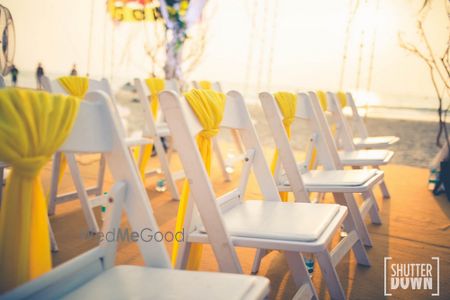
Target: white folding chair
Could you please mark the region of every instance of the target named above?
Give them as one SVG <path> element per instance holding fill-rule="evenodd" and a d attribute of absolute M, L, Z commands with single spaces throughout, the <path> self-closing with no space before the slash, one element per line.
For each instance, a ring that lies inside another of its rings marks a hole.
<path fill-rule="evenodd" d="M 298 93 L 295 117 L 308 123 L 314 136 L 318 159 L 324 170 L 308 170 L 308 164 L 302 163 L 297 163 L 293 150 L 290 144 L 285 130 L 283 126 L 281 112 L 272 94 L 268 93 L 261 93 L 259 97 L 279 152 L 279 158 L 286 173 L 281 173 L 281 168 L 277 167 L 274 176 L 279 190 L 293 192 L 297 202 L 310 202 L 308 193 L 314 192 L 323 193 L 332 193 L 337 203 L 347 206 L 361 241 L 367 246 L 372 246 L 372 242 L 364 220 L 365 216 L 369 213 L 373 223 L 379 224 L 381 223 L 376 202 L 372 192 L 373 187 L 383 179 L 383 172 L 378 170 L 344 170 L 338 157 L 336 148 L 329 130 L 323 134 L 321 120 L 316 114 L 316 108 L 321 108 L 314 95 L 310 98 L 306 93 Z M 365 199 L 360 208 L 353 195 L 355 193 L 363 193 Z"/>
<path fill-rule="evenodd" d="M 230 174 L 234 172 L 235 167 L 235 163 L 242 160 L 245 154 L 245 151 L 241 140 L 238 133 L 234 129 L 230 130 L 231 135 L 235 148 L 237 152 L 236 154 L 227 153 L 226 158 L 223 156 L 222 150 L 219 146 L 219 141 L 217 136 L 213 141 L 213 147 L 221 167 L 223 171 L 223 175 L 227 182 L 230 180 Z M 211 82 L 212 89 L 223 94 L 223 90 L 220 82 L 214 81 L 216 82 Z M 192 81 L 193 87 L 199 89 L 201 88 L 199 81 Z"/>
<path fill-rule="evenodd" d="M 3 295 L 0 299 L 178 299 L 262 299 L 267 295 L 269 283 L 267 278 L 241 275 L 172 270 L 164 244 L 156 241 L 145 242 L 141 238 L 137 241 L 146 266 L 114 266 L 117 243 L 116 238 L 112 241 L 102 240 L 99 246 L 67 262 L 47 273 Z M 123 206 L 133 231 L 140 233 L 144 230 L 159 231 L 144 187 L 141 181 L 136 167 L 120 134 L 120 121 L 115 116 L 107 95 L 101 92 L 94 92 L 86 96 L 86 101 L 81 103 L 77 119 L 70 135 L 59 151 L 66 153 L 103 152 L 115 183 L 107 200 L 113 204 L 108 211 L 103 230 L 104 234 L 119 230 Z"/>
<path fill-rule="evenodd" d="M 356 129 L 352 132 L 357 134 L 353 139 L 353 143 L 356 149 L 384 149 L 388 147 L 393 144 L 397 143 L 400 139 L 396 136 L 369 136 L 369 134 L 363 119 L 359 113 L 353 97 L 351 93 L 347 92 L 342 95 L 343 97 L 345 94 L 345 102 L 346 106 L 350 108 L 352 112 L 351 116 L 352 124 L 354 129 Z"/>
<path fill-rule="evenodd" d="M 235 246 L 263 249 L 270 249 L 283 251 L 286 257 L 298 290 L 296 295 L 301 299 L 319 299 L 312 284 L 303 259 L 302 252 L 315 253 L 332 298 L 337 299 L 345 299 L 345 294 L 334 267 L 352 247 L 359 263 L 366 265 L 370 264 L 364 248 L 354 228 L 346 207 L 335 204 L 287 203 L 280 202 L 277 188 L 267 165 L 259 141 L 242 97 L 238 92 L 232 91 L 227 93 L 226 105 L 221 128 L 235 128 L 241 137 L 246 153 L 239 186 L 235 189 L 218 198 L 216 197 L 195 143 L 194 138 L 202 129 L 192 110 L 184 99 L 178 99 L 176 94 L 165 90 L 160 96 L 161 105 L 176 145 L 183 146 L 177 148 L 189 182 L 191 192 L 185 220 L 185 239 L 179 250 L 177 264 L 177 268 L 185 268 L 187 263 L 192 243 L 210 243 L 221 271 L 226 272 L 241 273 L 242 269 L 235 250 Z M 242 201 L 252 168 L 265 201 Z M 332 238 L 343 222 L 350 231 L 349 235 L 340 242 L 335 249 L 330 252 L 328 247 Z"/>
<path fill-rule="evenodd" d="M 170 132 L 165 122 L 162 122 L 163 118 L 159 112 L 159 117 L 155 120 L 149 106 L 151 99 L 151 93 L 146 85 L 140 79 L 136 78 L 134 81 L 136 87 L 144 117 L 143 137 L 151 138 L 154 144 L 155 150 L 161 166 L 161 169 L 165 177 L 173 199 L 179 200 L 179 193 L 176 185 L 176 181 L 184 178 L 184 171 L 172 172 L 170 170 L 170 161 L 173 151 L 172 147 L 170 144 L 167 155 L 166 152 L 161 141 L 161 137 L 170 138 Z M 177 93 L 179 93 L 179 89 L 175 81 L 167 80 L 166 83 L 166 89 L 172 90 Z M 154 174 L 155 170 L 151 170 L 144 173 L 147 175 Z M 141 154 L 140 161 L 142 158 Z"/>
<path fill-rule="evenodd" d="M 350 126 L 347 121 L 340 106 L 339 102 L 334 93 L 328 92 L 326 93 L 327 101 L 327 110 L 332 114 L 332 121 L 336 127 L 335 142 L 338 148 L 339 149 L 343 149 L 339 151 L 339 156 L 341 161 L 344 166 L 350 166 L 355 168 L 359 168 L 367 166 L 371 166 L 378 169 L 383 165 L 389 164 L 394 154 L 394 151 L 380 149 L 374 150 L 356 150 L 355 146 L 353 143 L 353 137 Z M 391 198 L 388 189 L 384 180 L 380 182 L 380 188 L 384 198 Z"/>
<path fill-rule="evenodd" d="M 83 210 L 84 215 L 90 231 L 94 233 L 99 231 L 99 227 L 96 220 L 93 210 L 94 207 L 102 205 L 101 201 L 97 201 L 102 194 L 105 170 L 105 163 L 104 156 L 100 155 L 98 174 L 96 186 L 85 188 L 80 171 L 78 167 L 74 153 L 69 153 L 65 154 L 72 178 L 76 191 L 58 195 L 58 188 L 60 172 L 61 157 L 62 153 L 57 151 L 53 158 L 49 205 L 48 207 L 49 215 L 53 215 L 57 204 L 79 199 Z M 89 79 L 89 87 L 87 92 L 91 92 L 97 90 L 105 92 L 110 97 L 112 97 L 112 92 L 109 83 L 106 79 L 98 80 Z M 43 89 L 52 93 L 69 94 L 61 85 L 58 80 L 51 80 L 45 76 L 43 78 Z M 89 200 L 89 195 L 96 195 L 96 198 Z M 123 131 L 122 127 L 120 130 Z"/>

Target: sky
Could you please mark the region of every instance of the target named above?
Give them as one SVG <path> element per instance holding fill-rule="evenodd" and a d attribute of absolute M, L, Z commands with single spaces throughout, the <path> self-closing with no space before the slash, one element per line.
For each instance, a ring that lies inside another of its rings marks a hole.
<path fill-rule="evenodd" d="M 209 79 L 222 81 L 226 88 L 243 89 L 248 88 L 253 91 L 284 89 L 288 90 L 317 89 L 335 90 L 340 88 L 340 79 L 350 6 L 355 1 L 316 0 L 209 0 L 205 12 L 208 28 L 205 50 L 202 59 L 188 79 Z M 121 24 L 113 25 L 106 11 L 105 0 L 2 0 L 2 5 L 8 7 L 13 15 L 16 31 L 16 53 L 15 62 L 20 70 L 33 72 L 38 62 L 42 62 L 46 71 L 51 74 L 67 74 L 75 62 L 81 74 L 88 72 L 95 77 L 105 77 L 115 80 L 146 76 L 150 69 L 150 62 L 144 53 L 145 29 L 143 24 Z M 342 88 L 348 90 L 369 90 L 387 101 L 419 107 L 435 107 L 436 102 L 427 67 L 421 60 L 399 47 L 398 37 L 401 32 L 407 40 L 421 45 L 417 38 L 415 20 L 422 1 L 408 0 L 362 0 L 353 20 L 348 41 L 347 59 Z M 445 0 L 434 0 L 427 19 L 426 30 L 437 54 L 444 50 L 449 34 L 449 26 L 445 8 Z M 369 85 L 369 73 L 372 79 Z"/>

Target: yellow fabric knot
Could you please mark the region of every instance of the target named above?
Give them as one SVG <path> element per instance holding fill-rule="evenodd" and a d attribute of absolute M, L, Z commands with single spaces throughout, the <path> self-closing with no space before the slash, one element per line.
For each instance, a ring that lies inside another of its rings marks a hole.
<path fill-rule="evenodd" d="M 278 92 L 274 94 L 274 96 L 283 117 L 282 123 L 283 124 L 289 140 L 291 136 L 291 126 L 295 119 L 296 108 L 297 102 L 297 97 L 295 94 L 288 92 Z M 273 174 L 275 173 L 278 160 L 278 149 L 276 149 L 273 157 L 271 166 L 271 170 Z M 288 192 L 280 192 L 280 194 L 282 201 L 288 201 Z"/>
<path fill-rule="evenodd" d="M 284 118 L 282 122 L 285 127 L 286 128 L 290 128 L 290 127 L 294 121 L 295 119 L 295 117 L 291 118 Z"/>
<path fill-rule="evenodd" d="M 149 78 L 145 80 L 145 81 L 151 93 L 151 103 L 150 101 L 151 106 L 151 110 L 154 117 L 158 116 L 157 115 L 159 105 L 158 96 L 159 98 L 159 93 L 164 90 L 165 86 L 165 82 L 164 79 L 158 78 Z"/>
<path fill-rule="evenodd" d="M 205 166 L 206 171 L 210 176 L 212 155 L 212 139 L 219 131 L 219 126 L 223 118 L 223 114 L 225 109 L 226 96 L 211 89 L 205 90 L 194 89 L 184 95 L 197 118 L 203 129 L 197 136 L 196 140 L 199 151 Z M 190 189 L 188 181 L 185 179 L 183 186 L 176 222 L 176 231 L 178 232 L 183 229 L 184 222 Z M 188 262 L 187 269 L 194 270 L 198 269 L 202 252 L 202 244 L 193 244 L 191 248 Z M 174 241 L 172 256 L 172 264 L 175 266 L 179 247 L 179 243 Z"/>
<path fill-rule="evenodd" d="M 66 76 L 58 78 L 58 80 L 68 94 L 83 99 L 85 96 L 88 90 L 89 86 L 89 80 L 87 77 L 71 76 Z"/>
<path fill-rule="evenodd" d="M 320 104 L 321 107 L 323 111 L 327 111 L 328 107 L 327 100 L 327 96 L 325 92 L 320 90 L 319 89 L 316 93 L 317 96 L 319 100 Z"/>
<path fill-rule="evenodd" d="M 201 80 L 203 81 L 199 81 L 198 84 L 200 89 L 212 89 L 212 84 L 211 82 L 206 80 Z"/>
<path fill-rule="evenodd" d="M 43 91 L 37 91 L 22 89 L 8 88 L 0 90 L 0 140 L 2 144 L 0 148 L 0 161 L 11 164 L 13 168 L 6 185 L 0 212 L 0 294 L 41 275 L 50 270 L 52 266 L 51 259 L 47 209 L 47 205 L 38 173 L 44 165 L 63 143 L 72 130 L 78 111 L 80 100 L 75 97 L 51 94 Z"/>
<path fill-rule="evenodd" d="M 203 130 L 198 134 L 204 138 L 208 138 L 208 139 L 213 137 L 218 134 L 219 130 L 220 129 L 211 129 L 207 130 Z"/>
<path fill-rule="evenodd" d="M 343 107 L 347 106 L 347 97 L 345 92 L 341 91 L 337 92 L 337 97 L 340 103 L 341 107 Z"/>
<path fill-rule="evenodd" d="M 165 80 L 160 78 L 149 78 L 145 80 L 147 86 L 151 93 L 150 98 L 150 106 L 152 114 L 156 121 L 159 105 L 159 93 L 164 90 L 165 86 Z M 143 183 L 145 180 L 145 169 L 151 155 L 153 148 L 153 144 L 147 144 L 142 146 L 143 148 L 141 159 L 139 163 L 139 170 Z"/>
<path fill-rule="evenodd" d="M 89 80 L 87 77 L 73 76 L 64 76 L 57 79 L 62 87 L 63 87 L 67 94 L 68 94 L 79 98 L 83 100 L 89 88 Z M 67 166 L 67 162 L 66 158 L 63 153 L 61 156 L 59 172 L 58 183 L 62 180 L 65 170 Z"/>
<path fill-rule="evenodd" d="M 43 167 L 50 159 L 52 157 L 46 156 L 38 156 L 34 157 L 26 157 L 12 163 L 12 171 L 17 174 L 23 177 L 28 179 L 32 179 L 38 175 L 40 171 Z"/>

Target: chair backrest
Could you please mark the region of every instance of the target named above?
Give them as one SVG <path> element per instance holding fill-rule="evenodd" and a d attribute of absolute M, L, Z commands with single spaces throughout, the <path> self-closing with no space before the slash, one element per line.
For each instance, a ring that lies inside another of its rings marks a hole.
<path fill-rule="evenodd" d="M 138 78 L 134 78 L 134 82 L 138 95 L 140 101 L 139 101 L 144 118 L 145 122 L 143 130 L 144 136 L 150 135 L 151 136 L 156 136 L 156 125 L 159 121 L 163 119 L 160 108 L 158 112 L 158 117 L 155 119 L 150 109 L 151 98 L 152 94 L 147 85 L 144 81 Z M 165 90 L 171 90 L 178 94 L 180 93 L 180 90 L 178 84 L 175 80 L 165 80 Z"/>
<path fill-rule="evenodd" d="M 220 83 L 221 82 L 216 81 L 212 81 L 211 84 L 212 89 L 218 92 L 223 92 L 222 87 Z M 199 81 L 192 81 L 192 83 L 193 87 L 197 89 L 201 89 L 201 87 L 199 83 Z"/>
<path fill-rule="evenodd" d="M 107 79 L 104 78 L 100 80 L 89 79 L 89 83 L 88 92 L 99 90 L 105 92 L 108 96 L 112 98 L 113 96 L 112 90 L 110 85 Z M 67 92 L 58 80 L 50 80 L 49 77 L 45 76 L 42 79 L 42 84 L 45 90 L 52 93 L 58 93 L 67 94 Z"/>
<path fill-rule="evenodd" d="M 352 117 L 353 123 L 356 128 L 356 132 L 358 133 L 359 137 L 363 139 L 369 137 L 369 135 L 365 124 L 363 119 L 360 115 L 357 108 L 356 104 L 352 95 L 350 92 L 345 92 L 347 106 L 351 107 L 352 113 Z"/>
<path fill-rule="evenodd" d="M 297 93 L 297 100 L 295 117 L 303 121 L 307 121 L 309 127 L 312 132 L 313 144 L 311 146 L 316 148 L 318 162 L 326 169 L 331 170 L 340 169 L 341 165 L 332 136 L 319 102 L 314 92 L 308 93 Z M 299 183 L 301 179 L 300 173 L 297 167 L 291 167 L 297 165 L 293 151 L 291 147 L 282 123 L 282 116 L 279 108 L 272 94 L 268 93 L 261 93 L 260 98 L 265 114 L 272 131 L 277 146 L 280 152 L 279 158 L 282 162 L 285 171 L 287 175 L 297 201 L 301 201 L 303 191 Z M 308 172 L 306 168 L 301 172 Z M 302 192 L 296 195 L 296 191 Z M 320 114 L 316 112 L 319 109 Z M 296 126 L 294 122 L 292 126 Z M 309 163 L 308 161 L 305 168 Z"/>
<path fill-rule="evenodd" d="M 315 92 L 310 92 L 307 94 L 303 94 L 302 96 L 307 106 L 308 104 L 312 113 L 312 117 L 311 121 L 314 125 L 317 131 L 324 143 L 328 147 L 327 152 L 323 151 L 323 157 L 322 161 L 327 162 L 324 165 L 325 168 L 334 169 L 343 169 L 341 161 L 339 157 L 338 150 L 336 143 L 331 130 L 331 127 L 328 122 L 325 114 L 322 108 Z M 322 147 L 319 143 L 317 147 Z"/>
<path fill-rule="evenodd" d="M 101 91 L 107 94 L 113 105 L 114 112 L 118 117 L 120 114 L 116 104 L 112 89 L 107 79 L 104 78 L 100 80 L 89 79 L 89 83 L 87 93 L 95 91 Z M 43 89 L 51 93 L 55 93 L 68 94 L 68 93 L 60 83 L 58 79 L 51 80 L 45 75 L 42 80 Z M 121 136 L 126 137 L 126 133 L 123 122 L 121 122 L 118 128 L 119 132 L 120 132 Z"/>
<path fill-rule="evenodd" d="M 327 109 L 332 115 L 333 122 L 336 126 L 336 130 L 335 139 L 336 145 L 346 151 L 352 151 L 356 149 L 353 143 L 353 139 L 352 130 L 343 112 L 340 104 L 335 94 L 331 92 L 326 92 L 327 102 Z"/>
<path fill-rule="evenodd" d="M 247 151 L 246 160 L 247 164 L 244 168 L 239 187 L 217 199 L 214 192 L 209 178 L 197 147 L 194 138 L 202 129 L 187 101 L 170 91 L 165 91 L 160 94 L 161 106 L 171 132 L 188 180 L 190 185 L 192 203 L 197 207 L 187 212 L 185 220 L 189 223 L 192 218 L 192 214 L 197 208 L 200 215 L 201 220 L 207 232 L 211 233 L 208 237 L 212 245 L 218 263 L 221 270 L 227 272 L 241 272 L 241 268 L 228 233 L 224 225 L 221 212 L 239 203 L 244 195 L 250 169 L 253 168 L 258 184 L 265 200 L 280 201 L 276 186 L 265 160 L 259 141 L 242 97 L 238 92 L 232 91 L 227 94 L 224 114 L 221 127 L 237 129 L 242 139 L 244 146 Z M 184 227 L 189 230 L 192 226 Z"/>
<path fill-rule="evenodd" d="M 304 184 L 300 173 L 297 167 L 297 163 L 282 121 L 283 118 L 280 109 L 271 93 L 264 92 L 259 94 L 260 101 L 274 139 L 278 150 L 278 160 L 281 161 L 283 167 L 289 179 L 290 186 L 294 195 L 296 202 L 309 202 L 309 197 L 304 187 Z M 298 108 L 298 105 L 305 105 L 302 101 L 297 101 L 296 114 L 304 114 L 307 108 Z M 277 166 L 274 176 L 276 180 L 280 177 L 281 170 Z"/>

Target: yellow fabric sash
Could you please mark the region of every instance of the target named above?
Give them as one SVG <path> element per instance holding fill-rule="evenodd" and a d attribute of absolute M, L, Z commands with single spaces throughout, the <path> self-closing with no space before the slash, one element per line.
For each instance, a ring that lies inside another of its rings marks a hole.
<path fill-rule="evenodd" d="M 203 81 L 199 81 L 198 84 L 200 89 L 212 89 L 212 84 L 211 82 L 206 80 L 201 80 Z"/>
<path fill-rule="evenodd" d="M 71 76 L 66 76 L 58 78 L 59 83 L 60 83 L 68 94 L 79 98 L 84 99 L 89 87 L 89 80 L 87 77 Z"/>
<path fill-rule="evenodd" d="M 156 78 L 150 78 L 145 80 L 146 83 L 151 93 L 150 105 L 152 114 L 156 122 L 159 104 L 158 96 L 160 92 L 164 90 L 165 86 L 165 82 L 164 79 Z M 139 169 L 141 176 L 143 183 L 145 179 L 145 169 L 152 152 L 153 146 L 152 144 L 142 145 L 143 149 L 143 152 L 139 166 Z"/>
<path fill-rule="evenodd" d="M 347 97 L 345 92 L 341 91 L 338 91 L 340 92 L 336 92 L 338 93 L 336 94 L 342 108 L 345 108 L 343 107 L 347 106 Z"/>
<path fill-rule="evenodd" d="M 320 90 L 316 92 L 316 94 L 319 100 L 320 105 L 323 111 L 327 111 L 328 107 L 327 102 L 327 96 L 325 92 Z"/>
<path fill-rule="evenodd" d="M 89 80 L 87 77 L 71 76 L 66 76 L 58 78 L 59 82 L 64 89 L 69 95 L 77 97 L 83 100 L 89 88 Z M 60 168 L 59 167 L 58 185 L 61 181 L 67 166 L 67 161 L 65 155 L 61 153 Z"/>
<path fill-rule="evenodd" d="M 297 98 L 295 94 L 287 92 L 278 92 L 274 94 L 274 96 L 283 117 L 283 124 L 289 140 L 291 136 L 291 126 L 295 118 L 296 106 L 297 102 Z M 272 160 L 271 166 L 271 170 L 274 175 L 276 167 L 278 160 L 278 149 L 276 149 Z M 280 196 L 282 201 L 284 202 L 288 201 L 288 192 L 280 192 Z"/>
<path fill-rule="evenodd" d="M 218 133 L 220 124 L 222 120 L 225 107 L 225 102 L 226 98 L 224 94 L 211 90 L 202 90 L 194 89 L 184 95 L 198 119 L 203 129 L 196 137 L 197 145 L 208 175 L 210 176 L 212 155 L 212 138 Z M 183 186 L 177 217 L 176 226 L 176 233 L 183 229 L 190 188 L 187 180 L 185 180 Z M 195 244 L 191 247 L 189 260 L 187 265 L 187 269 L 192 270 L 198 269 L 202 252 L 202 244 Z M 174 242 L 172 256 L 172 264 L 175 265 L 177 257 L 179 245 L 175 240 Z"/>
<path fill-rule="evenodd" d="M 10 88 L 0 90 L 0 139 L 2 143 L 0 150 L 0 160 L 11 164 L 12 170 L 7 182 L 0 212 L 0 293 L 9 290 L 50 270 L 52 266 L 51 259 L 48 220 L 46 200 L 44 196 L 39 174 L 42 168 L 61 145 L 70 133 L 77 115 L 80 101 L 73 96 L 53 95 L 46 92 Z"/>

